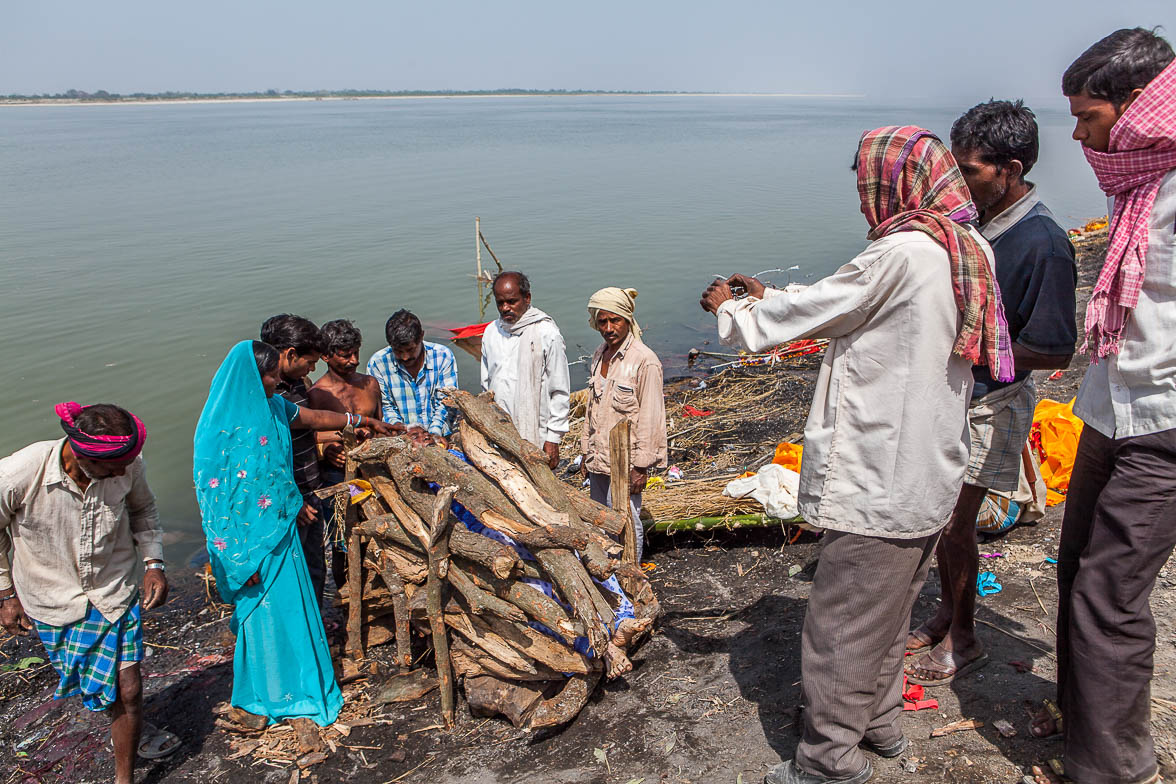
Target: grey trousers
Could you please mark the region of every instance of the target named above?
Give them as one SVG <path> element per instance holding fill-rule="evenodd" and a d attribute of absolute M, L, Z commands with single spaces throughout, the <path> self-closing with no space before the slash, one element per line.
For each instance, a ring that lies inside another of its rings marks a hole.
<path fill-rule="evenodd" d="M 794 760 L 803 770 L 834 778 L 847 778 L 860 772 L 867 763 L 858 745 L 864 738 L 883 746 L 901 738 L 903 660 L 912 607 L 927 576 L 939 533 L 915 539 L 884 539 L 827 530 L 810 594 L 801 640 L 804 729 Z"/>
<path fill-rule="evenodd" d="M 611 477 L 605 474 L 589 473 L 591 499 L 597 502 L 611 507 Z M 630 495 L 630 503 L 636 538 L 637 550 L 637 562 L 640 563 L 643 555 L 643 526 L 640 520 L 642 497 L 639 493 Z"/>
<path fill-rule="evenodd" d="M 1109 439 L 1087 425 L 1080 438 L 1065 509 L 1058 556 L 1058 704 L 1064 715 L 1065 765 L 1067 775 L 1081 784 L 1116 784 L 1143 780 L 1155 773 L 1157 765 L 1150 728 L 1150 696 L 1156 628 L 1149 601 L 1157 575 L 1176 546 L 1176 429 L 1131 438 Z"/>

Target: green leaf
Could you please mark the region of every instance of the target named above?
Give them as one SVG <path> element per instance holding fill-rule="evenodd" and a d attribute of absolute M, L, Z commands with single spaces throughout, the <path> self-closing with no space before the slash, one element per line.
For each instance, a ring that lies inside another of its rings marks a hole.
<path fill-rule="evenodd" d="M 743 784 L 743 780 L 742 773 L 737 774 L 737 784 Z"/>

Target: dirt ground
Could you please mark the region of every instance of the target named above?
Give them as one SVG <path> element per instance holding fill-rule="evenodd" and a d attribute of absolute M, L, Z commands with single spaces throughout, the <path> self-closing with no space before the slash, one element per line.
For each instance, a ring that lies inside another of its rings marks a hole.
<path fill-rule="evenodd" d="M 475 719 L 460 705 L 456 729 L 441 732 L 436 691 L 417 702 L 373 708 L 325 762 L 301 773 L 287 762 L 260 762 L 248 755 L 232 758 L 231 735 L 216 725 L 213 707 L 230 697 L 232 668 L 227 614 L 208 603 L 203 582 L 195 573 L 173 574 L 173 598 L 164 609 L 146 614 L 145 708 L 148 719 L 179 734 L 184 746 L 169 760 L 139 763 L 138 782 L 351 782 L 357 784 L 405 782 L 653 784 L 657 782 L 755 782 L 795 748 L 800 697 L 799 636 L 819 544 L 811 534 L 788 546 L 780 528 L 654 538 L 646 557 L 656 565 L 651 577 L 665 612 L 653 637 L 634 654 L 634 673 L 599 689 L 583 712 L 563 731 L 527 734 L 498 719 Z M 981 563 L 995 573 L 1004 590 L 978 600 L 979 637 L 991 657 L 989 666 L 951 686 L 927 690 L 940 707 L 903 714 L 911 749 L 899 760 L 874 760 L 876 782 L 1017 782 L 1028 766 L 1061 755 L 1060 740 L 1034 740 L 1027 732 L 1030 710 L 1054 693 L 1055 567 L 1045 559 L 1055 557 L 1063 506 L 1057 506 L 1035 525 L 1016 528 L 1004 537 L 981 545 L 981 553 L 1002 553 Z M 4 782 L 107 782 L 114 776 L 104 717 L 87 713 L 77 700 L 52 701 L 55 678 L 48 666 L 21 660 L 43 653 L 34 639 L 0 637 L 0 745 L 9 761 L 1 774 Z M 1158 623 L 1152 723 L 1163 773 L 1176 773 L 1176 566 L 1166 565 L 1151 599 Z M 1060 379 L 1038 383 L 1041 396 L 1069 400 L 1085 365 L 1079 359 Z M 913 611 L 917 620 L 933 612 L 939 587 L 934 570 Z M 930 731 L 960 719 L 979 719 L 983 727 L 932 739 Z M 377 679 L 345 687 L 352 704 L 365 705 Z M 1084 252 L 1081 283 L 1087 288 L 1096 267 L 1096 253 Z M 993 725 L 1003 718 L 1017 733 L 1006 738 Z M 386 647 L 372 650 L 375 658 L 388 658 Z"/>

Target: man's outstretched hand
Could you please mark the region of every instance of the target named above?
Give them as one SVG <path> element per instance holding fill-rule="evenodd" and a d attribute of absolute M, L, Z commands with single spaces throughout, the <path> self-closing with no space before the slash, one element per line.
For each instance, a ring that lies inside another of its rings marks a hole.
<path fill-rule="evenodd" d="M 555 470 L 559 463 L 560 458 L 559 453 L 559 443 L 547 441 L 543 445 L 543 450 L 548 460 L 548 465 L 550 469 Z"/>
<path fill-rule="evenodd" d="M 748 296 L 762 299 L 766 286 L 756 278 L 737 273 L 727 279 L 728 286 L 733 292 L 737 292 L 741 291 Z"/>
<path fill-rule="evenodd" d="M 726 280 L 718 279 L 711 283 L 703 293 L 700 300 L 700 304 L 703 310 L 716 315 L 718 310 L 722 303 L 735 298 Z"/>

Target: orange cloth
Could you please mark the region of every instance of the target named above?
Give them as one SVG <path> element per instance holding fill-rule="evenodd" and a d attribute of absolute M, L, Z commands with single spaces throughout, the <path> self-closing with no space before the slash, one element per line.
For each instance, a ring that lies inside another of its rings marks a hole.
<path fill-rule="evenodd" d="M 777 446 L 772 462 L 780 465 L 788 469 L 799 473 L 802 459 L 803 446 L 799 444 L 795 444 L 783 442 Z"/>
<path fill-rule="evenodd" d="M 1074 398 L 1065 404 L 1049 399 L 1043 399 L 1036 405 L 1030 439 L 1039 456 L 1041 473 L 1047 487 L 1047 506 L 1053 506 L 1063 501 L 1065 493 L 1068 489 L 1079 440 L 1084 423 L 1073 414 Z"/>

